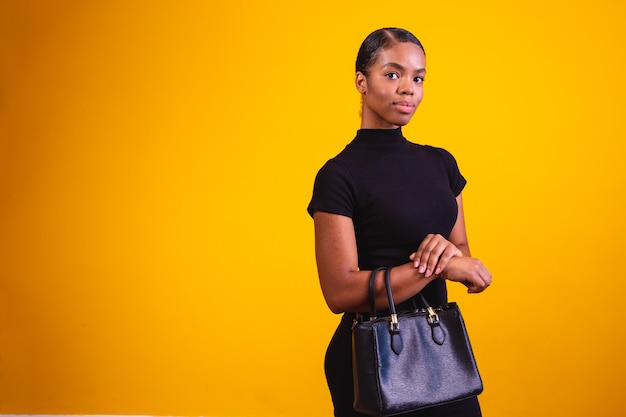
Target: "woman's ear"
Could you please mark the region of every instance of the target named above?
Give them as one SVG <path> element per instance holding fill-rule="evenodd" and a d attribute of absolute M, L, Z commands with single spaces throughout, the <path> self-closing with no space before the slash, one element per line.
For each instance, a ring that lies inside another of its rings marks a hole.
<path fill-rule="evenodd" d="M 356 71 L 355 81 L 355 85 L 359 93 L 363 94 L 366 92 L 367 88 L 367 81 L 366 77 L 362 72 L 358 71 L 357 73 Z"/>

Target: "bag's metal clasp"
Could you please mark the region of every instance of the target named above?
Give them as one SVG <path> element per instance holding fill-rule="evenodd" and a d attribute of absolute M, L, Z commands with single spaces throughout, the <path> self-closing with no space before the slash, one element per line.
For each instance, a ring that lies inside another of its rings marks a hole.
<path fill-rule="evenodd" d="M 432 307 L 428 307 L 427 309 L 428 315 L 427 319 L 428 321 L 431 325 L 434 323 L 439 322 L 439 318 L 438 315 Z"/>
<path fill-rule="evenodd" d="M 390 317 L 391 321 L 390 322 L 390 331 L 394 332 L 399 330 L 399 324 L 397 314 L 391 314 Z"/>

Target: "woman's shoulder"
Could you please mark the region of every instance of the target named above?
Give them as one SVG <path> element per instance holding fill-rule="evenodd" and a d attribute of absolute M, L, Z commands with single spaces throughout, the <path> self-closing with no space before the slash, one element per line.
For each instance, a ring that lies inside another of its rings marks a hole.
<path fill-rule="evenodd" d="M 316 185 L 332 186 L 338 182 L 353 182 L 353 174 L 349 163 L 347 163 L 340 153 L 326 161 L 317 172 L 315 181 Z"/>
<path fill-rule="evenodd" d="M 435 154 L 448 155 L 452 156 L 452 153 L 446 149 L 442 147 L 434 146 L 436 145 L 425 144 L 421 144 L 413 142 L 408 141 L 409 146 L 413 147 L 411 148 L 419 149 L 425 152 L 429 152 Z"/>
<path fill-rule="evenodd" d="M 454 162 L 456 165 L 456 159 L 452 153 L 445 148 L 432 145 L 424 144 L 420 144 L 409 142 L 409 146 L 417 152 L 421 152 L 429 156 L 443 160 L 446 162 Z"/>
<path fill-rule="evenodd" d="M 320 171 L 340 172 L 345 173 L 351 171 L 350 167 L 354 165 L 359 163 L 360 159 L 361 159 L 358 153 L 358 151 L 355 147 L 352 142 L 346 145 L 341 151 L 334 156 L 329 159 L 324 163 L 320 169 Z"/>

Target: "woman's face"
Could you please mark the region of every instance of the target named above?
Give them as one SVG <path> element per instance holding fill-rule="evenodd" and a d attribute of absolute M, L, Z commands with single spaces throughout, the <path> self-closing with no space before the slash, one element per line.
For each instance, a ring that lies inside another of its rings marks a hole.
<path fill-rule="evenodd" d="M 361 128 L 368 128 L 391 129 L 406 125 L 411 119 L 422 99 L 423 93 L 423 83 L 426 72 L 425 67 L 425 56 L 423 50 L 416 44 L 409 42 L 395 42 L 392 46 L 382 51 L 370 69 L 367 77 L 359 71 L 356 75 L 356 85 L 358 90 L 362 95 L 363 104 Z"/>

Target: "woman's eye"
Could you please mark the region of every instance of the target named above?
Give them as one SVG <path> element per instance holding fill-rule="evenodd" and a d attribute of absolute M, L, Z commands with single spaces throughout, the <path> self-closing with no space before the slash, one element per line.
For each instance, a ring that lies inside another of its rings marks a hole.
<path fill-rule="evenodd" d="M 424 78 L 422 77 L 415 77 L 414 80 L 416 83 L 420 83 L 420 84 L 424 82 Z"/>
<path fill-rule="evenodd" d="M 390 79 L 398 79 L 399 77 L 397 73 L 388 73 L 384 75 L 386 76 L 386 77 Z"/>

